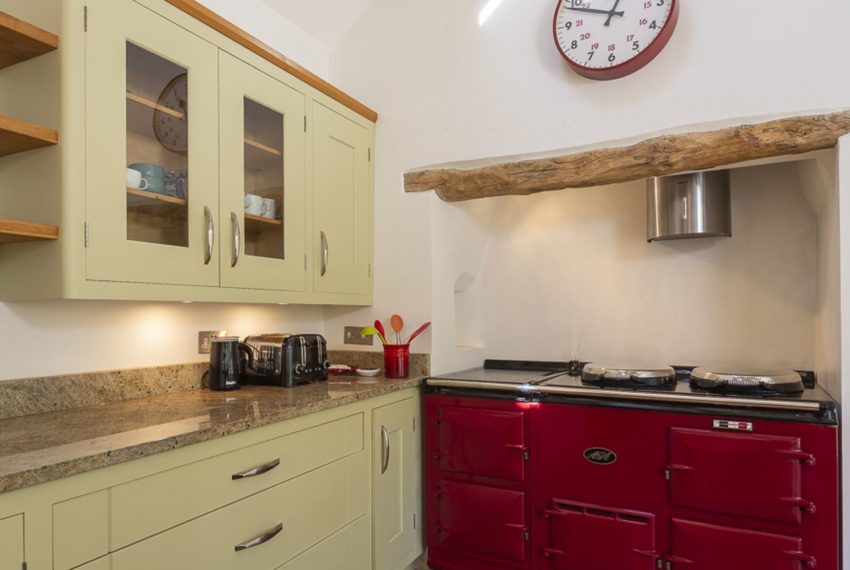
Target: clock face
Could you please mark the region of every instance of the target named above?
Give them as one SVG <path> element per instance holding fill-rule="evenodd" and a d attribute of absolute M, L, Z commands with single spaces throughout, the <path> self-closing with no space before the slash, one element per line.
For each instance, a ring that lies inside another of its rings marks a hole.
<path fill-rule="evenodd" d="M 595 79 L 614 79 L 633 73 L 648 63 L 663 49 L 673 32 L 678 18 L 678 0 L 559 0 L 554 19 L 554 34 L 556 43 L 561 53 L 573 69 L 583 76 Z"/>
<path fill-rule="evenodd" d="M 158 105 L 166 110 L 157 109 L 154 113 L 153 123 L 155 135 L 162 146 L 175 153 L 186 154 L 188 147 L 188 75 L 184 73 L 172 79 L 165 88 L 158 99 Z"/>

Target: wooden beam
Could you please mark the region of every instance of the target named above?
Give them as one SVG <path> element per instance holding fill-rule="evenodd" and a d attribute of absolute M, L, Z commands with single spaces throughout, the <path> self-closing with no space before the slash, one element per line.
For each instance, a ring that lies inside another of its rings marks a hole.
<path fill-rule="evenodd" d="M 709 169 L 721 166 L 778 156 L 798 154 L 835 147 L 838 138 L 850 132 L 850 110 L 831 114 L 793 117 L 711 131 L 659 136 L 625 147 L 605 148 L 561 156 L 505 163 L 471 169 L 431 169 L 407 172 L 404 176 L 405 190 L 409 192 L 435 191 L 443 200 L 451 202 L 506 195 L 526 195 L 539 192 L 613 184 L 688 171 Z"/>
<path fill-rule="evenodd" d="M 201 4 L 195 0 L 167 0 L 168 3 L 222 34 L 235 42 L 301 80 L 372 122 L 377 122 L 378 114 L 373 110 L 298 64 Z"/>

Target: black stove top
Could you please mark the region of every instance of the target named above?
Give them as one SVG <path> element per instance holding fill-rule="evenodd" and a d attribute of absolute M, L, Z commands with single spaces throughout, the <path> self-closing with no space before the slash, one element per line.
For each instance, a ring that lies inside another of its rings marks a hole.
<path fill-rule="evenodd" d="M 813 372 L 801 372 L 805 387 L 802 392 L 782 393 L 769 391 L 740 393 L 702 389 L 690 382 L 690 372 L 693 367 L 673 366 L 676 373 L 676 382 L 656 386 L 625 382 L 612 384 L 582 381 L 581 372 L 585 362 L 535 362 L 487 360 L 482 367 L 430 378 L 425 384 L 431 388 L 442 389 L 480 390 L 540 398 L 591 398 L 597 401 L 654 402 L 705 407 L 745 408 L 807 414 L 835 416 L 838 404 L 817 383 Z"/>

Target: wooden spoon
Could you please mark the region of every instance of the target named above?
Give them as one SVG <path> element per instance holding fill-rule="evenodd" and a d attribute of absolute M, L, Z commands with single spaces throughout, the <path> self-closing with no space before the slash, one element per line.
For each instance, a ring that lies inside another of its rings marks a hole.
<path fill-rule="evenodd" d="M 401 338 L 400 333 L 404 326 L 404 322 L 401 316 L 397 314 L 393 314 L 391 317 L 390 323 L 393 330 L 395 331 L 397 344 L 401 345 Z"/>

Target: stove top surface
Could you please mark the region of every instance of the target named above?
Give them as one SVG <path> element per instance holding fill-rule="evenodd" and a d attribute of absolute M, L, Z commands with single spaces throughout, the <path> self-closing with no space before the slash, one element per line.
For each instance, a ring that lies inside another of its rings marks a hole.
<path fill-rule="evenodd" d="M 558 362 L 509 361 L 486 360 L 483 367 L 474 368 L 439 376 L 432 378 L 438 380 L 450 380 L 476 382 L 497 383 L 520 385 L 535 385 L 558 376 L 565 374 L 571 370 L 570 363 Z"/>

